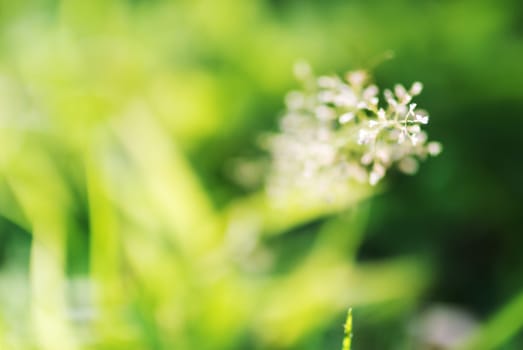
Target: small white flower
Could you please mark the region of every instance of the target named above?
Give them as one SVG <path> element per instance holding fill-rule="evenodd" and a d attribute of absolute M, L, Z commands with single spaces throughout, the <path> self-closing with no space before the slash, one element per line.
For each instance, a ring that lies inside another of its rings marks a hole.
<path fill-rule="evenodd" d="M 373 186 L 377 184 L 384 176 L 386 171 L 384 167 L 379 163 L 375 163 L 371 172 L 369 176 L 369 183 Z"/>
<path fill-rule="evenodd" d="M 353 120 L 355 116 L 356 115 L 352 112 L 348 112 L 343 114 L 339 117 L 339 121 L 341 124 L 345 124 Z"/>
<path fill-rule="evenodd" d="M 403 159 L 398 163 L 398 167 L 403 173 L 411 175 L 416 173 L 418 169 L 418 162 L 412 157 L 407 157 Z"/>
<path fill-rule="evenodd" d="M 413 146 L 416 146 L 418 143 L 418 134 L 412 134 L 410 137 L 411 141 Z"/>
<path fill-rule="evenodd" d="M 442 149 L 442 147 L 440 143 L 438 142 L 429 142 L 427 146 L 428 153 L 433 156 L 435 156 L 441 153 Z"/>
<path fill-rule="evenodd" d="M 375 172 L 382 177 L 383 176 L 384 176 L 386 171 L 385 167 L 381 164 L 379 163 L 375 163 L 373 167 L 373 171 Z"/>
<path fill-rule="evenodd" d="M 402 104 L 399 104 L 395 106 L 394 109 L 400 116 L 404 117 L 408 117 L 408 109 L 406 105 Z"/>
<path fill-rule="evenodd" d="M 365 144 L 371 143 L 374 139 L 376 135 L 375 133 L 370 131 L 371 130 L 364 129 L 360 129 L 358 135 L 358 144 L 362 145 Z"/>
<path fill-rule="evenodd" d="M 404 86 L 400 84 L 396 84 L 394 87 L 394 91 L 399 101 L 403 101 L 407 96 L 408 95 L 406 90 Z"/>
<path fill-rule="evenodd" d="M 423 88 L 423 84 L 420 82 L 414 82 L 409 91 L 412 96 L 416 96 L 420 94 L 422 92 Z"/>
<path fill-rule="evenodd" d="M 377 184 L 381 178 L 378 174 L 373 171 L 372 171 L 369 176 L 369 183 L 373 186 Z"/>
<path fill-rule="evenodd" d="M 376 151 L 376 158 L 380 160 L 383 164 L 388 164 L 390 161 L 390 150 L 387 148 L 381 148 Z"/>
<path fill-rule="evenodd" d="M 394 107 L 398 105 L 398 103 L 394 97 L 392 92 L 388 89 L 385 89 L 384 92 L 384 96 L 388 104 L 392 107 Z"/>
<path fill-rule="evenodd" d="M 425 144 L 428 138 L 427 134 L 422 130 L 418 133 L 417 132 L 418 139 L 418 143 L 422 145 L 424 149 L 426 149 L 426 145 Z"/>
<path fill-rule="evenodd" d="M 368 142 L 369 140 L 368 131 L 364 129 L 360 129 L 358 135 L 358 144 L 364 144 Z"/>
<path fill-rule="evenodd" d="M 355 71 L 347 73 L 347 81 L 352 85 L 356 87 L 359 87 L 365 83 L 365 82 L 368 78 L 368 76 L 366 72 L 362 70 L 357 70 L 359 71 Z"/>
<path fill-rule="evenodd" d="M 384 109 L 382 108 L 380 108 L 377 113 L 378 118 L 381 122 L 382 121 L 386 120 L 386 113 Z"/>
<path fill-rule="evenodd" d="M 412 133 L 419 133 L 421 131 L 421 127 L 417 124 L 413 125 L 409 127 L 408 126 L 408 131 Z"/>
<path fill-rule="evenodd" d="M 428 124 L 429 120 L 429 117 L 427 115 L 417 114 L 415 116 L 415 120 L 420 123 L 423 124 Z"/>
<path fill-rule="evenodd" d="M 374 85 L 371 85 L 364 90 L 362 95 L 365 100 L 369 100 L 376 96 L 379 92 L 378 88 Z"/>

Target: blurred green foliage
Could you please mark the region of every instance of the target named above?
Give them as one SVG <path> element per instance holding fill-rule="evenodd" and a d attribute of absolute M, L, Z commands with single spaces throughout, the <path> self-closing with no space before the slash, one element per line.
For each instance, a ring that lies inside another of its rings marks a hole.
<path fill-rule="evenodd" d="M 200 0 L 196 1 L 94 0 L 0 0 L 0 349 L 339 349 L 346 307 L 355 306 L 354 349 L 396 349 L 409 347 L 408 318 L 422 306 L 437 302 L 453 303 L 486 318 L 523 288 L 523 266 L 521 226 L 523 164 L 521 160 L 523 118 L 523 2 L 515 0 L 485 1 L 424 1 Z M 318 72 L 340 72 L 354 68 L 373 68 L 380 86 L 422 80 L 426 89 L 419 102 L 432 113 L 430 135 L 444 144 L 444 154 L 424 165 L 418 177 L 392 176 L 386 189 L 371 199 L 367 188 L 340 202 L 301 206 L 297 202 L 273 203 L 262 195 L 261 181 L 235 182 L 235 166 L 249 159 L 264 169 L 257 137 L 275 128 L 284 93 L 294 86 L 291 66 L 299 58 L 307 59 Z M 515 312 L 500 316 L 484 335 L 523 322 L 517 302 Z M 503 340 L 508 349 L 522 348 L 514 328 Z M 377 64 L 390 49 L 395 53 L 395 59 Z"/>

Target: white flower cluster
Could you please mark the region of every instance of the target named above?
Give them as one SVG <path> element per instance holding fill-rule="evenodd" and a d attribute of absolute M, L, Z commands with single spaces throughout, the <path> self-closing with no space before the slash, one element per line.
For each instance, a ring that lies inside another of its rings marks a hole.
<path fill-rule="evenodd" d="M 290 92 L 286 97 L 286 112 L 280 123 L 281 132 L 270 137 L 268 146 L 272 154 L 273 165 L 270 181 L 272 185 L 299 184 L 316 186 L 320 190 L 325 190 L 333 184 L 351 180 L 369 183 L 374 186 L 382 179 L 390 167 L 397 166 L 402 172 L 411 174 L 416 172 L 418 167 L 418 159 L 423 159 L 428 155 L 438 155 L 441 151 L 441 145 L 436 142 L 427 142 L 427 134 L 420 128 L 429 122 L 428 112 L 418 109 L 412 98 L 422 92 L 422 83 L 416 82 L 408 89 L 399 84 L 394 87 L 394 91 L 386 89 L 380 98 L 378 87 L 370 83 L 371 79 L 366 71 L 360 70 L 347 73 L 344 79 L 337 76 L 323 76 L 316 78 L 307 64 L 301 63 L 295 67 L 295 73 L 303 85 L 303 90 Z"/>

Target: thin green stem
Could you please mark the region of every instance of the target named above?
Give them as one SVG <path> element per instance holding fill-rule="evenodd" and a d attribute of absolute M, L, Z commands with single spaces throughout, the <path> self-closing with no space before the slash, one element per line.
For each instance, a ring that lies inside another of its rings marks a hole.
<path fill-rule="evenodd" d="M 351 349 L 352 337 L 352 308 L 349 308 L 345 325 L 344 326 L 344 332 L 345 336 L 344 337 L 342 346 L 342 350 L 349 350 Z"/>

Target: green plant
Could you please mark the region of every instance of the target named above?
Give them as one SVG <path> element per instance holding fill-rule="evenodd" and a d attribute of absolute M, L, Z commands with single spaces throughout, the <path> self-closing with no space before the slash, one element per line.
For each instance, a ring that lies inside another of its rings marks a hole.
<path fill-rule="evenodd" d="M 0 332 L 1 348 L 84 349 L 223 349 L 253 347 L 298 347 L 309 337 L 318 337 L 348 305 L 362 306 L 391 302 L 412 303 L 427 284 L 427 267 L 415 257 L 400 257 L 382 261 L 358 263 L 355 258 L 368 218 L 366 199 L 379 191 L 375 186 L 391 165 L 413 170 L 414 157 L 438 152 L 436 144 L 424 144 L 424 134 L 415 127 L 425 123 L 427 116 L 413 108 L 400 87 L 381 108 L 368 74 L 358 70 L 346 79 L 331 77 L 314 78 L 304 64 L 297 69 L 305 91 L 289 94 L 281 132 L 267 138 L 274 161 L 269 176 L 269 194 L 262 188 L 216 201 L 210 175 L 199 168 L 197 147 L 213 136 L 235 132 L 248 112 L 244 86 L 253 86 L 251 93 L 261 100 L 268 89 L 273 92 L 287 86 L 286 57 L 278 64 L 258 62 L 255 53 L 246 53 L 237 29 L 219 21 L 207 7 L 171 2 L 136 8 L 122 2 L 92 1 L 62 1 L 56 8 L 13 11 L 2 41 L 1 88 L 0 208 L 3 228 L 21 237 L 3 269 Z M 231 25 L 245 24 L 261 13 L 250 1 L 223 6 L 206 4 L 216 10 L 233 9 L 242 13 Z M 194 49 L 193 42 L 215 43 L 216 57 Z M 307 225 L 314 225 L 315 238 L 302 245 L 293 231 L 307 234 Z M 201 25 L 205 32 L 185 30 L 182 13 Z M 314 143 L 310 153 L 301 158 L 302 146 L 309 146 L 311 132 Z M 258 43 L 272 43 L 274 38 L 260 31 Z M 340 104 L 332 107 L 328 96 L 340 93 Z M 292 128 L 293 112 L 306 128 Z M 353 105 L 346 89 L 353 88 L 359 101 Z M 221 47 L 221 35 L 231 38 L 232 47 Z M 298 154 L 286 146 L 296 141 Z M 297 105 L 302 96 L 310 105 Z M 209 147 L 204 150 L 223 162 Z M 158 37 L 170 29 L 174 36 Z"/>
<path fill-rule="evenodd" d="M 349 309 L 347 314 L 347 318 L 344 327 L 344 333 L 345 335 L 343 341 L 342 350 L 351 350 L 352 336 L 352 309 Z"/>

